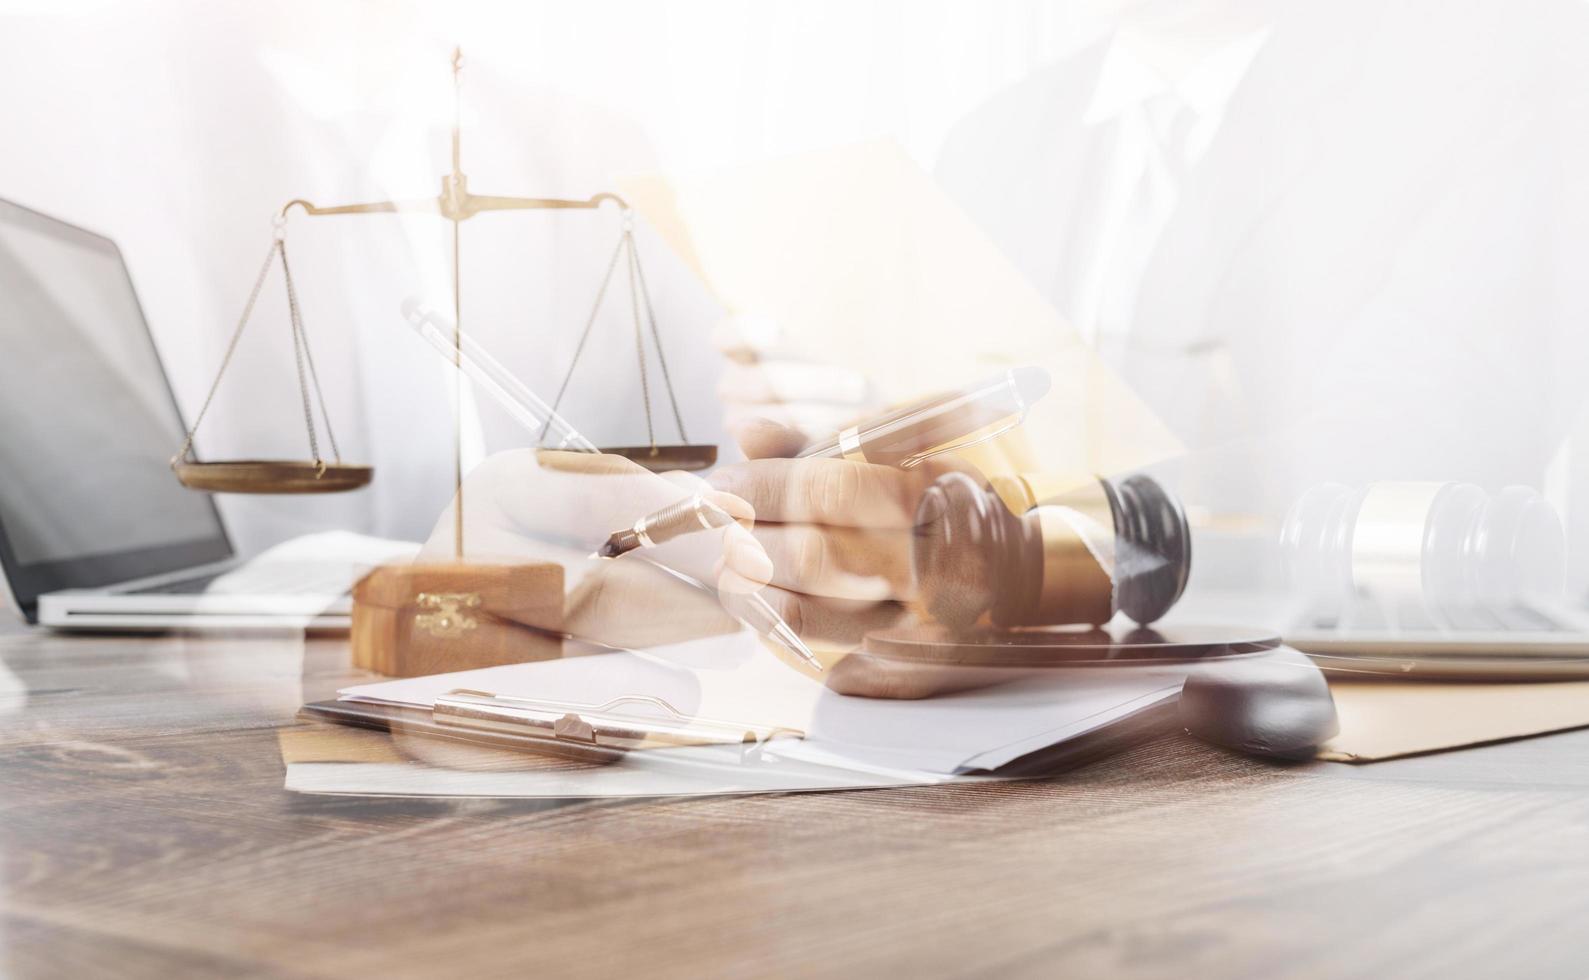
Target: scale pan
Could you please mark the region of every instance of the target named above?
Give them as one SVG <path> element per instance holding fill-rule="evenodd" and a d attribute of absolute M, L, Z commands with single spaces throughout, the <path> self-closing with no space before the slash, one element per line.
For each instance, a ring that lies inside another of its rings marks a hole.
<path fill-rule="evenodd" d="M 717 459 L 717 447 L 713 445 L 647 445 L 627 447 L 611 447 L 599 449 L 601 453 L 623 456 L 653 472 L 660 472 L 677 470 L 692 471 L 705 469 L 715 464 Z"/>
<path fill-rule="evenodd" d="M 320 464 L 310 461 L 259 460 L 235 460 L 210 462 L 180 462 L 172 466 L 180 483 L 193 490 L 224 493 L 268 494 L 306 494 L 350 491 L 369 484 L 373 475 L 373 467 L 360 465 L 326 464 L 322 473 Z"/>

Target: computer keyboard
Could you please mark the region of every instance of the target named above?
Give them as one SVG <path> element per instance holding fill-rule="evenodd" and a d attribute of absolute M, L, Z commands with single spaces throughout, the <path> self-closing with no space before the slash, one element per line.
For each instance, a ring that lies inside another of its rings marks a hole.
<path fill-rule="evenodd" d="M 1503 607 L 1475 607 L 1441 611 L 1440 617 L 1411 603 L 1398 606 L 1393 617 L 1387 616 L 1367 602 L 1354 607 L 1349 617 L 1307 616 L 1292 629 L 1312 633 L 1396 633 L 1411 636 L 1447 636 L 1459 639 L 1463 634 L 1507 632 L 1524 637 L 1531 634 L 1562 632 L 1581 633 L 1585 631 L 1587 608 L 1559 601 L 1522 601 Z"/>

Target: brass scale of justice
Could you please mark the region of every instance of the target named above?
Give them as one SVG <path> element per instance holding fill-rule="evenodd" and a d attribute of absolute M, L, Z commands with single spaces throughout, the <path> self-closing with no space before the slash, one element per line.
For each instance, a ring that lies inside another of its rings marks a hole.
<path fill-rule="evenodd" d="M 324 493 L 352 490 L 369 484 L 374 473 L 370 466 L 343 463 L 331 425 L 305 329 L 286 249 L 285 228 L 289 212 L 296 206 L 309 216 L 390 213 L 432 213 L 452 222 L 454 348 L 462 347 L 460 229 L 463 222 L 483 212 L 526 210 L 593 210 L 611 201 L 624 213 L 622 229 L 583 332 L 553 404 L 554 412 L 564 395 L 599 314 L 620 259 L 626 260 L 643 402 L 649 441 L 647 445 L 603 448 L 601 452 L 622 455 L 651 470 L 700 470 L 716 462 L 717 446 L 689 443 L 676 399 L 632 231 L 632 207 L 618 195 L 604 191 L 584 201 L 471 194 L 461 167 L 461 124 L 462 54 L 455 48 L 452 59 L 454 86 L 454 120 L 451 133 L 452 173 L 443 176 L 440 195 L 429 199 L 318 206 L 300 198 L 289 201 L 275 218 L 273 240 L 202 407 L 170 465 L 181 483 L 191 489 L 210 492 L 266 494 Z M 300 393 L 312 460 L 303 461 L 277 460 L 231 460 L 202 462 L 193 458 L 193 442 L 241 339 L 271 268 L 279 260 L 284 278 Z M 642 303 L 681 443 L 668 445 L 656 443 L 647 376 Z M 462 378 L 454 389 L 455 455 L 455 489 L 462 493 Z M 334 462 L 327 462 L 321 454 L 313 408 L 317 406 Z M 462 553 L 462 527 L 458 527 L 456 543 Z"/>

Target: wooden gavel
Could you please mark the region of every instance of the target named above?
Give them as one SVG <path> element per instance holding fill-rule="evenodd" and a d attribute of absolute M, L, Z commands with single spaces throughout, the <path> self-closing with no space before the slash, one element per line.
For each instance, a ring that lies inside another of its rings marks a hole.
<path fill-rule="evenodd" d="M 959 472 L 940 477 L 923 495 L 916 513 L 912 563 L 919 593 L 930 615 L 944 626 L 963 630 L 986 618 L 996 627 L 1106 623 L 1120 610 L 1143 626 L 1160 618 L 1181 596 L 1190 574 L 1191 544 L 1187 520 L 1179 501 L 1152 478 L 1137 474 L 1118 481 L 1101 479 L 1076 491 L 1038 502 L 1017 515 L 994 490 Z"/>

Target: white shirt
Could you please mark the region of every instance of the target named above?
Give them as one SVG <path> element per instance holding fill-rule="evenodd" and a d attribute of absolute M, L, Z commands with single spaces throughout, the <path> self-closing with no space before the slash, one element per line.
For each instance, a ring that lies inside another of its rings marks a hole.
<path fill-rule="evenodd" d="M 1089 127 L 1113 126 L 1113 140 L 1105 140 L 1101 186 L 1096 199 L 1083 266 L 1066 299 L 1071 320 L 1091 343 L 1108 353 L 1122 345 L 1131 325 L 1138 287 L 1160 232 L 1175 209 L 1183 179 L 1211 144 L 1230 99 L 1267 38 L 1265 29 L 1217 45 L 1205 54 L 1184 50 L 1176 53 L 1192 67 L 1172 77 L 1155 66 L 1154 45 L 1132 31 L 1122 30 L 1111 40 L 1083 121 Z"/>

